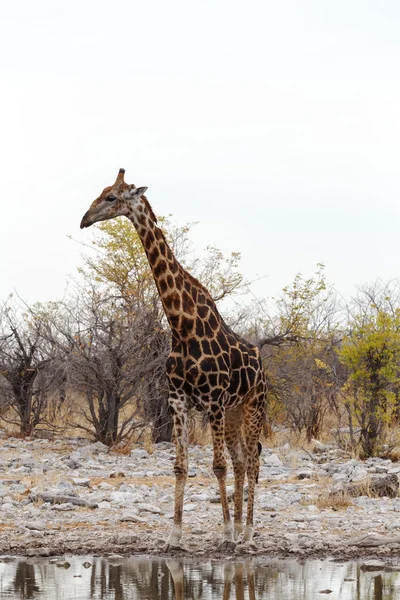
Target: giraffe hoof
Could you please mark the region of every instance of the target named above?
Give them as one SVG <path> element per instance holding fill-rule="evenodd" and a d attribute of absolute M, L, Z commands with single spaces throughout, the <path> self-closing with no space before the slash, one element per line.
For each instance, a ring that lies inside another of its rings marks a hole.
<path fill-rule="evenodd" d="M 233 541 L 224 541 L 218 546 L 218 550 L 221 552 L 232 552 L 234 551 L 236 547 L 236 543 Z"/>

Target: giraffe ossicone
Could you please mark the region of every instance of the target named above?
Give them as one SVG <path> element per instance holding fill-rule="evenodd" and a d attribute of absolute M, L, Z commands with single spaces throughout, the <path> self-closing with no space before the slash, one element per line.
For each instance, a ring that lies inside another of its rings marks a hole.
<path fill-rule="evenodd" d="M 157 223 L 157 219 L 144 193 L 148 188 L 127 184 L 124 180 L 125 170 L 121 168 L 113 185 L 104 189 L 82 218 L 81 228 L 88 227 L 97 222 L 123 216 L 129 218 L 135 227 L 144 247 L 172 334 L 172 348 L 166 366 L 169 385 L 169 404 L 172 416 L 176 455 L 174 469 L 176 479 L 175 492 L 174 523 L 168 546 L 179 546 L 182 534 L 182 520 L 184 493 L 188 470 L 188 410 L 190 406 L 207 413 L 211 428 L 214 454 L 213 469 L 218 481 L 224 522 L 224 546 L 230 549 L 242 529 L 243 495 L 245 475 L 248 480 L 247 516 L 244 540 L 251 541 L 253 537 L 254 498 L 259 469 L 259 439 L 265 416 L 266 382 L 259 350 L 232 331 L 224 321 L 207 289 L 179 264 Z M 225 444 L 232 459 L 235 482 L 234 505 L 234 526 L 232 526 L 226 489 L 226 471 Z"/>

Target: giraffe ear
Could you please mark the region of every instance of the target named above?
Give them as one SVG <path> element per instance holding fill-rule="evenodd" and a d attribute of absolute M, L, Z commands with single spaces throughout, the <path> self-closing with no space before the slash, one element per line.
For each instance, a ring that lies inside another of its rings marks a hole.
<path fill-rule="evenodd" d="M 147 187 L 140 187 L 135 190 L 135 195 L 143 196 L 147 190 L 149 188 Z"/>

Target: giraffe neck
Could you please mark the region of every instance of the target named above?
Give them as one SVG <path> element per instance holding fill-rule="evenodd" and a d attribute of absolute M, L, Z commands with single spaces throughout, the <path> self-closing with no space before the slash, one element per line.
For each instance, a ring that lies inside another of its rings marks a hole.
<path fill-rule="evenodd" d="M 160 229 L 145 212 L 139 215 L 133 215 L 129 217 L 135 228 L 140 238 L 147 256 L 165 313 L 175 338 L 182 340 L 197 335 L 201 337 L 201 333 L 210 337 L 213 335 L 212 330 L 219 323 L 221 318 L 215 305 L 208 291 L 179 264 Z"/>

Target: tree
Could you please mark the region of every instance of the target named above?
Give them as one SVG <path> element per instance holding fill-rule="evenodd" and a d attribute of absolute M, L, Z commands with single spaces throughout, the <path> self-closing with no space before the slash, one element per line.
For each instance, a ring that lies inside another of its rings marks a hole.
<path fill-rule="evenodd" d="M 364 309 L 353 315 L 349 333 L 344 337 L 342 345 L 338 353 L 340 361 L 347 367 L 349 374 L 342 392 L 347 396 L 352 418 L 360 425 L 360 442 L 363 455 L 367 457 L 376 455 L 382 448 L 388 428 L 395 414 L 398 401 L 400 376 L 400 309 L 391 307 L 390 311 L 375 304 L 370 304 L 369 315 L 365 309 L 365 304 L 361 304 Z"/>
<path fill-rule="evenodd" d="M 335 402 L 339 389 L 335 379 L 325 366 L 336 359 L 334 349 L 340 338 L 337 319 L 337 308 L 333 288 L 326 283 L 323 265 L 318 265 L 318 270 L 312 278 L 304 279 L 301 274 L 296 275 L 292 284 L 284 288 L 282 296 L 276 302 L 277 310 L 275 314 L 263 309 L 264 319 L 254 320 L 253 335 L 262 350 L 262 354 L 269 381 L 269 413 L 272 418 L 278 414 L 284 414 L 291 427 L 299 432 L 305 431 L 308 439 L 319 436 L 326 412 Z"/>
<path fill-rule="evenodd" d="M 44 310 L 46 317 L 45 337 L 65 370 L 70 387 L 78 393 L 82 401 L 78 405 L 77 412 L 80 418 L 74 421 L 74 426 L 89 432 L 97 440 L 111 446 L 130 436 L 133 430 L 149 423 L 148 407 L 154 403 L 154 396 L 161 394 L 163 371 L 169 342 L 161 325 L 156 325 L 157 309 L 151 312 L 151 307 L 135 312 L 134 316 L 117 300 L 104 297 L 95 288 L 78 289 L 75 296 Z"/>
<path fill-rule="evenodd" d="M 21 436 L 31 435 L 35 428 L 42 420 L 47 406 L 47 389 L 50 384 L 49 379 L 45 374 L 45 370 L 49 365 L 51 358 L 45 354 L 40 329 L 33 327 L 29 315 L 29 309 L 17 303 L 11 297 L 0 306 L 0 392 L 2 396 L 2 403 L 5 407 L 9 406 L 15 415 L 8 418 L 4 412 L 2 418 L 19 425 Z"/>

